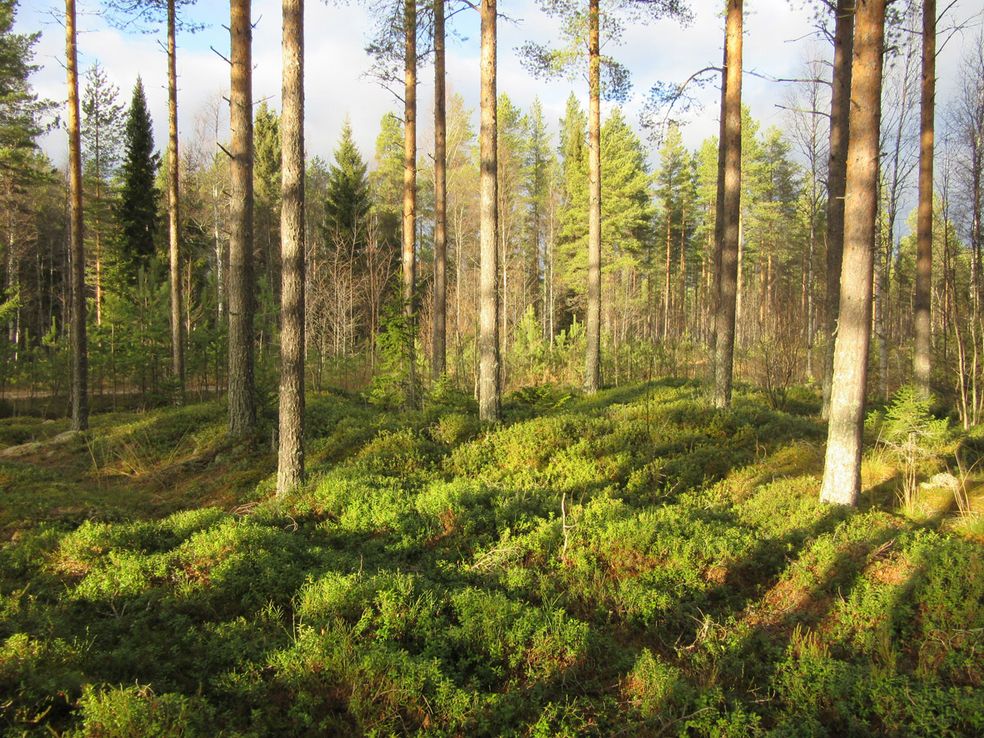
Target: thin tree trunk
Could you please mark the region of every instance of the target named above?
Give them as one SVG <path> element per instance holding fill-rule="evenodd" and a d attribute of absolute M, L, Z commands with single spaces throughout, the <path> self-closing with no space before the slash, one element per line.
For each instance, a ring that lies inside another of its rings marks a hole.
<path fill-rule="evenodd" d="M 102 259 L 101 236 L 101 211 L 102 195 L 101 188 L 102 180 L 101 153 L 99 141 L 99 132 L 97 127 L 95 149 L 95 205 L 94 209 L 95 283 L 95 302 L 96 322 L 97 326 L 102 326 Z"/>
<path fill-rule="evenodd" d="M 175 19 L 175 0 L 167 0 L 168 105 L 168 213 L 170 282 L 172 363 L 172 372 L 178 384 L 178 401 L 182 400 L 185 388 L 184 349 L 184 330 L 182 318 L 182 292 L 179 205 L 179 178 L 176 57 Z"/>
<path fill-rule="evenodd" d="M 812 184 L 813 191 L 811 199 L 811 206 L 806 276 L 806 318 L 807 346 L 806 367 L 807 379 L 812 383 L 814 378 L 813 359 L 814 340 L 815 336 L 813 284 L 813 267 L 816 242 L 816 178 L 812 177 Z"/>
<path fill-rule="evenodd" d="M 936 0 L 923 0 L 922 71 L 918 208 L 917 223 L 917 246 L 915 300 L 915 326 L 914 377 L 918 389 L 923 396 L 929 397 L 931 366 L 931 324 L 933 183 L 936 33 Z"/>
<path fill-rule="evenodd" d="M 844 199 L 846 176 L 852 73 L 855 0 L 838 0 L 836 9 L 829 144 L 827 218 L 827 261 L 825 319 L 825 348 L 822 391 L 823 397 L 821 414 L 824 419 L 829 417 L 835 339 L 839 309 L 840 281 L 844 236 Z"/>
<path fill-rule="evenodd" d="M 724 135 L 719 144 L 724 147 L 724 175 L 718 186 L 723 192 L 721 203 L 723 214 L 720 251 L 720 293 L 716 324 L 716 347 L 714 401 L 715 407 L 727 407 L 731 400 L 735 335 L 738 265 L 741 171 L 741 99 L 743 0 L 727 0 L 725 85 L 726 93 L 723 101 Z"/>
<path fill-rule="evenodd" d="M 890 322 L 888 311 L 890 299 L 890 274 L 894 237 L 894 212 L 889 219 L 888 228 L 881 227 L 882 186 L 881 181 L 881 172 L 879 171 L 876 192 L 877 204 L 876 208 L 875 265 L 874 287 L 875 295 L 874 305 L 875 315 L 874 322 L 878 347 L 879 373 L 879 392 L 882 399 L 887 401 L 889 397 L 889 378 L 890 360 L 888 339 Z"/>
<path fill-rule="evenodd" d="M 497 144 L 496 51 L 496 0 L 481 0 L 481 31 L 480 170 L 480 326 L 479 347 L 480 351 L 478 388 L 480 421 L 493 422 L 500 420 L 501 406 L 499 377 L 500 361 L 499 349 L 498 240 Z"/>
<path fill-rule="evenodd" d="M 446 268 L 447 255 L 446 246 L 446 111 L 445 88 L 445 15 L 444 0 L 434 0 L 435 100 L 434 124 L 435 128 L 435 214 L 434 237 L 434 300 L 432 362 L 432 372 L 435 379 L 439 378 L 446 372 L 446 323 L 447 301 Z"/>
<path fill-rule="evenodd" d="M 417 21 L 416 14 L 416 0 L 404 0 L 405 82 L 403 205 L 402 220 L 402 283 L 404 312 L 407 322 L 406 352 L 407 360 L 407 402 L 413 408 L 417 402 L 417 380 L 416 376 L 415 327 L 416 318 L 415 303 L 416 270 L 415 257 L 416 221 L 416 36 Z"/>
<path fill-rule="evenodd" d="M 218 186 L 213 183 L 212 192 L 213 236 L 213 243 L 216 262 L 216 318 L 218 323 L 222 322 L 225 312 L 225 291 L 224 286 L 225 272 L 223 268 L 224 252 L 221 242 L 218 209 Z"/>
<path fill-rule="evenodd" d="M 663 318 L 662 337 L 664 342 L 669 339 L 669 319 L 671 299 L 671 269 L 672 247 L 671 235 L 672 213 L 668 206 L 667 215 L 665 246 L 664 281 L 663 300 Z"/>
<path fill-rule="evenodd" d="M 679 336 L 686 336 L 688 332 L 688 322 L 689 314 L 687 310 L 687 264 L 686 260 L 687 242 L 687 221 L 686 202 L 681 203 L 680 246 L 679 278 L 680 284 L 679 303 L 678 310 L 679 320 L 677 328 Z"/>
<path fill-rule="evenodd" d="M 828 438 L 821 496 L 822 501 L 855 506 L 859 495 L 865 395 L 872 316 L 873 247 L 876 212 L 876 181 L 878 171 L 885 6 L 887 0 L 858 0 L 853 61 L 850 130 L 845 197 L 845 224 L 838 327 L 835 346 Z"/>
<path fill-rule="evenodd" d="M 86 302 L 82 180 L 81 165 L 81 143 L 76 42 L 76 0 L 66 0 L 65 22 L 66 26 L 66 59 L 68 94 L 70 245 L 71 275 L 71 346 L 72 353 L 71 422 L 72 430 L 81 431 L 87 430 L 89 414 L 87 378 L 88 363 L 86 333 Z"/>
<path fill-rule="evenodd" d="M 601 207 L 600 96 L 600 21 L 599 0 L 589 0 L 589 164 L 588 261 L 586 335 L 587 342 L 584 387 L 585 392 L 594 394 L 600 387 L 601 381 Z"/>
<path fill-rule="evenodd" d="M 282 61 L 282 108 L 280 128 L 282 150 L 281 227 L 281 364 L 279 418 L 279 443 L 277 493 L 284 494 L 301 483 L 304 477 L 304 419 L 305 397 L 304 347 L 305 339 L 305 240 L 304 221 L 305 199 L 304 134 L 304 45 L 303 30 L 304 0 L 283 0 Z"/>
<path fill-rule="evenodd" d="M 229 408 L 229 433 L 234 437 L 249 436 L 255 431 L 256 417 L 254 390 L 254 347 L 253 324 L 254 302 L 253 267 L 253 129 L 252 117 L 251 0 L 231 0 L 231 86 L 230 125 L 232 133 L 231 148 L 231 179 L 228 296 L 229 320 L 229 367 L 228 386 Z"/>

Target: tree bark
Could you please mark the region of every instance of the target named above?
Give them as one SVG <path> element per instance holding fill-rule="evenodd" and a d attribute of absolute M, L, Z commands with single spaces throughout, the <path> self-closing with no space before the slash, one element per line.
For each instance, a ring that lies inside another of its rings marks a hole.
<path fill-rule="evenodd" d="M 670 313 L 671 297 L 671 269 L 672 247 L 671 235 L 672 219 L 672 212 L 667 201 L 667 215 L 665 246 L 664 283 L 663 306 L 663 320 L 662 337 L 664 342 L 669 340 Z"/>
<path fill-rule="evenodd" d="M 601 185 L 600 118 L 600 21 L 599 0 L 589 0 L 589 155 L 588 159 L 589 181 L 587 306 L 586 323 L 586 356 L 584 390 L 589 394 L 597 391 L 601 384 Z"/>
<path fill-rule="evenodd" d="M 407 323 L 406 353 L 408 365 L 407 386 L 407 403 L 413 408 L 417 402 L 417 379 L 416 375 L 415 326 L 416 313 L 415 306 L 416 270 L 415 257 L 416 221 L 416 70 L 417 66 L 416 39 L 417 18 L 416 13 L 416 0 L 405 0 L 404 8 L 405 64 L 404 162 L 402 228 L 402 282 L 404 313 Z"/>
<path fill-rule="evenodd" d="M 282 110 L 280 124 L 282 152 L 281 225 L 281 368 L 279 414 L 279 447 L 277 489 L 278 494 L 285 494 L 302 482 L 304 477 L 304 444 L 305 374 L 304 370 L 305 324 L 305 240 L 304 221 L 305 199 L 304 132 L 304 47 L 303 28 L 304 0 L 283 0 L 282 53 L 283 57 Z"/>
<path fill-rule="evenodd" d="M 932 278 L 933 179 L 935 91 L 936 21 L 936 0 L 923 0 L 921 106 L 918 208 L 917 221 L 917 247 L 915 297 L 915 324 L 914 377 L 917 388 L 924 397 L 928 397 L 930 392 L 931 358 L 931 300 Z"/>
<path fill-rule="evenodd" d="M 722 55 L 719 127 L 719 138 L 715 209 L 715 220 L 713 236 L 713 248 L 711 270 L 710 296 L 708 300 L 708 313 L 709 333 L 708 347 L 711 366 L 709 371 L 712 381 L 716 375 L 716 361 L 717 331 L 716 318 L 720 303 L 721 269 L 721 252 L 724 228 L 723 186 L 725 170 L 725 150 L 724 143 L 726 132 L 727 68 L 727 44 L 725 44 Z"/>
<path fill-rule="evenodd" d="M 253 126 L 252 119 L 251 0 L 231 0 L 231 66 L 230 125 L 232 133 L 231 148 L 231 179 L 228 293 L 229 325 L 229 374 L 228 378 L 229 432 L 234 437 L 248 436 L 255 432 L 256 416 L 254 389 L 254 346 L 253 325 L 254 303 L 253 264 Z"/>
<path fill-rule="evenodd" d="M 849 144 L 846 175 L 844 248 L 840 285 L 838 327 L 835 344 L 829 427 L 821 501 L 855 506 L 859 495 L 865 395 L 872 316 L 872 289 L 874 234 L 877 208 L 876 183 L 878 171 L 885 8 L 887 0 L 858 0 L 854 41 Z"/>
<path fill-rule="evenodd" d="M 846 174 L 853 57 L 855 0 L 838 0 L 836 10 L 829 143 L 827 217 L 827 230 L 825 328 L 825 347 L 822 390 L 823 397 L 821 414 L 824 419 L 829 417 L 835 339 L 839 306 L 840 280 L 843 249 Z"/>
<path fill-rule="evenodd" d="M 88 366 L 86 328 L 86 300 L 81 157 L 81 142 L 76 39 L 76 0 L 66 0 L 65 22 L 66 26 L 66 59 L 68 94 L 69 180 L 71 287 L 71 349 L 72 353 L 71 424 L 73 430 L 82 431 L 87 430 L 89 413 L 87 380 Z"/>
<path fill-rule="evenodd" d="M 447 301 L 446 270 L 446 118 L 445 79 L 445 13 L 444 0 L 434 0 L 435 100 L 434 124 L 435 128 L 435 214 L 434 237 L 434 301 L 432 359 L 432 372 L 435 379 L 440 378 L 446 371 L 446 323 Z"/>
<path fill-rule="evenodd" d="M 178 384 L 178 401 L 183 399 L 185 384 L 184 351 L 184 329 L 183 324 L 179 204 L 179 178 L 176 57 L 175 19 L 175 0 L 167 0 L 168 105 L 168 213 L 170 282 L 172 363 L 173 375 Z"/>
<path fill-rule="evenodd" d="M 723 134 L 720 144 L 724 149 L 724 172 L 717 186 L 723 194 L 721 198 L 722 218 L 720 254 L 720 290 L 716 320 L 716 341 L 714 405 L 722 409 L 730 404 L 732 391 L 738 268 L 741 171 L 741 100 L 743 0 L 728 0 L 725 37 L 726 58 L 725 65 L 726 82 L 722 108 Z"/>
<path fill-rule="evenodd" d="M 497 422 L 501 417 L 499 336 L 498 251 L 498 195 L 497 168 L 496 25 L 496 0 L 481 0 L 481 56 L 480 147 L 480 297 L 479 376 L 478 387 L 480 420 L 484 422 Z"/>

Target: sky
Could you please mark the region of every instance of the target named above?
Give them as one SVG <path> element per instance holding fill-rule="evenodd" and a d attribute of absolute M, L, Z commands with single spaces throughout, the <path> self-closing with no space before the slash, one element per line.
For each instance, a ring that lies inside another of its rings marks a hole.
<path fill-rule="evenodd" d="M 373 26 L 368 11 L 355 2 L 308 0 L 305 15 L 306 53 L 306 142 L 308 155 L 331 159 L 345 118 L 351 119 L 356 142 L 367 159 L 371 159 L 380 119 L 388 110 L 402 114 L 402 102 L 366 76 L 371 62 L 363 50 Z M 790 86 L 771 79 L 803 76 L 804 60 L 829 48 L 815 33 L 807 0 L 752 0 L 746 4 L 745 21 L 743 101 L 764 127 L 789 128 L 788 113 L 781 108 Z M 695 19 L 685 28 L 672 19 L 628 28 L 621 43 L 602 49 L 628 67 L 633 79 L 632 97 L 622 106 L 629 121 L 637 125 L 647 90 L 657 81 L 680 82 L 700 68 L 720 63 L 723 31 L 722 3 L 714 0 L 690 0 Z M 162 46 L 163 29 L 148 33 L 116 29 L 103 17 L 99 0 L 79 0 L 79 67 L 83 71 L 97 60 L 120 90 L 121 100 L 128 103 L 137 74 L 143 77 L 159 149 L 166 141 L 166 56 Z M 229 68 L 216 51 L 228 56 L 228 2 L 200 0 L 185 13 L 189 19 L 205 25 L 199 33 L 178 33 L 179 135 L 183 142 L 198 136 L 206 111 L 228 93 Z M 548 42 L 558 37 L 557 24 L 529 0 L 499 2 L 500 19 L 498 89 L 525 110 L 539 97 L 554 136 L 571 90 L 587 105 L 586 83 L 580 79 L 545 82 L 531 77 L 522 66 L 517 49 L 526 41 Z M 36 61 L 44 67 L 33 76 L 34 89 L 44 98 L 65 100 L 63 6 L 48 0 L 22 0 L 14 30 L 24 32 L 41 31 Z M 275 0 L 253 0 L 254 34 L 254 98 L 279 109 L 280 83 L 280 3 Z M 479 95 L 478 13 L 465 9 L 448 22 L 447 67 L 449 92 L 461 93 L 476 119 Z M 971 19 L 972 29 L 954 36 L 941 51 L 938 61 L 938 104 L 943 106 L 957 84 L 961 56 L 978 37 L 983 13 L 975 0 L 958 0 L 950 11 L 949 23 Z M 688 116 L 683 139 L 691 149 L 717 131 L 717 89 L 710 85 L 700 93 L 705 105 Z M 424 151 L 432 147 L 433 69 L 429 65 L 419 70 L 418 107 L 418 137 Z M 65 164 L 67 145 L 64 129 L 46 135 L 41 145 L 58 167 Z"/>

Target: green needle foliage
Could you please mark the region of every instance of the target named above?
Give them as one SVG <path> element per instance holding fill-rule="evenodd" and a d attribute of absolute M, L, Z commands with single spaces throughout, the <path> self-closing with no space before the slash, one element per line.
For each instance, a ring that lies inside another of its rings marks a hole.
<path fill-rule="evenodd" d="M 155 150 L 150 112 L 148 108 L 142 80 L 138 77 L 133 92 L 124 130 L 124 157 L 120 172 L 121 185 L 118 216 L 121 233 L 121 264 L 127 283 L 136 284 L 138 270 L 148 265 L 149 260 L 155 253 L 155 241 L 160 223 L 157 171 L 160 163 L 160 156 Z"/>

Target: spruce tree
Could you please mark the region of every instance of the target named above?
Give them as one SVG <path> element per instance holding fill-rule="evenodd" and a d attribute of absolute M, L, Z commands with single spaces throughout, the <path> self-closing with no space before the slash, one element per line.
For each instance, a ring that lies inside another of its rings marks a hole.
<path fill-rule="evenodd" d="M 365 235 L 365 220 L 372 204 L 367 173 L 367 165 L 353 140 L 351 124 L 345 121 L 338 146 L 335 151 L 335 161 L 329 170 L 326 195 L 324 228 L 326 232 L 326 240 L 337 239 L 342 243 L 351 244 L 358 254 L 364 245 Z"/>
<path fill-rule="evenodd" d="M 124 161 L 120 171 L 121 187 L 118 217 L 122 232 L 120 261 L 122 270 L 128 282 L 135 283 L 138 270 L 147 263 L 155 251 L 154 241 L 159 222 L 156 174 L 160 161 L 159 154 L 155 152 L 151 117 L 148 109 L 142 80 L 138 77 L 133 93 L 124 131 Z"/>

